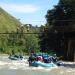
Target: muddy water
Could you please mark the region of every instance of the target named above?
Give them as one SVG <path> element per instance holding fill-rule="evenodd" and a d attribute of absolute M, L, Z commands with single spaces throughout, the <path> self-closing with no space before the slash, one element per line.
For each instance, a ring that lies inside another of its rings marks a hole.
<path fill-rule="evenodd" d="M 8 56 L 0 56 L 0 75 L 75 75 L 75 68 L 73 68 L 67 67 L 69 68 L 65 67 L 59 67 L 51 68 L 37 67 L 29 67 L 27 60 L 27 59 L 26 55 L 23 60 L 20 60 L 16 61 L 8 59 Z"/>

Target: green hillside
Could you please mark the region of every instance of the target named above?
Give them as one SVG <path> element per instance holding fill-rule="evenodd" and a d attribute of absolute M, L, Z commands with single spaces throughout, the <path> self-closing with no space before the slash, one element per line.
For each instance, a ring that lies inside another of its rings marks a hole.
<path fill-rule="evenodd" d="M 38 40 L 39 42 L 38 35 L 36 34 L 37 35 L 33 34 L 23 34 L 24 33 L 35 33 L 39 32 L 38 31 L 39 28 L 37 27 L 33 27 L 30 23 L 29 25 L 27 24 L 26 26 L 26 24 L 22 26 L 21 25 L 21 24 L 18 19 L 15 18 L 8 13 L 4 10 L 1 8 L 0 9 L 0 33 L 13 32 L 18 32 L 15 34 L 0 34 L 0 53 L 14 54 L 12 53 L 19 54 L 20 53 L 24 54 L 27 53 L 28 55 L 30 50 L 35 50 L 35 52 L 39 50 Z M 21 33 L 21 34 L 17 34 L 20 33 Z"/>
<path fill-rule="evenodd" d="M 1 8 L 0 9 L 0 33 L 5 32 L 9 32 L 16 31 L 16 29 L 21 23 L 15 18 L 9 14 L 4 10 Z"/>

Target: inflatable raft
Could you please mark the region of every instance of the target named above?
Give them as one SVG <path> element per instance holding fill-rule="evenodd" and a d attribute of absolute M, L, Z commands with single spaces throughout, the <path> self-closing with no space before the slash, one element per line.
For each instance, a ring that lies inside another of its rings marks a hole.
<path fill-rule="evenodd" d="M 14 55 L 10 55 L 9 58 L 9 59 L 14 60 L 22 60 L 23 58 L 23 56 Z"/>
<path fill-rule="evenodd" d="M 55 64 L 51 62 L 52 63 L 46 63 L 38 61 L 33 61 L 32 64 L 32 66 L 37 66 L 48 67 L 56 67 L 56 65 Z"/>

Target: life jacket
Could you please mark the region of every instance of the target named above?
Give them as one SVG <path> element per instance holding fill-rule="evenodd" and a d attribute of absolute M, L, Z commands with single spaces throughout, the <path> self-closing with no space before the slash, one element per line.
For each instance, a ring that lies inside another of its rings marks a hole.
<path fill-rule="evenodd" d="M 43 57 L 41 56 L 37 56 L 37 61 L 43 61 Z"/>

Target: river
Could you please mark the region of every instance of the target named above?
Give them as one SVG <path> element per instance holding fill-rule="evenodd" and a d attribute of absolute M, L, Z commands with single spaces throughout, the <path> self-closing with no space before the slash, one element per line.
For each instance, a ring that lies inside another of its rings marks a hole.
<path fill-rule="evenodd" d="M 11 60 L 7 57 L 9 56 L 3 55 L 1 55 L 0 58 L 0 75 L 75 75 L 75 68 L 73 67 L 74 68 L 70 67 L 62 67 L 64 66 L 52 68 L 36 67 L 29 67 L 27 60 L 28 57 L 26 56 L 25 55 L 23 60 Z"/>

